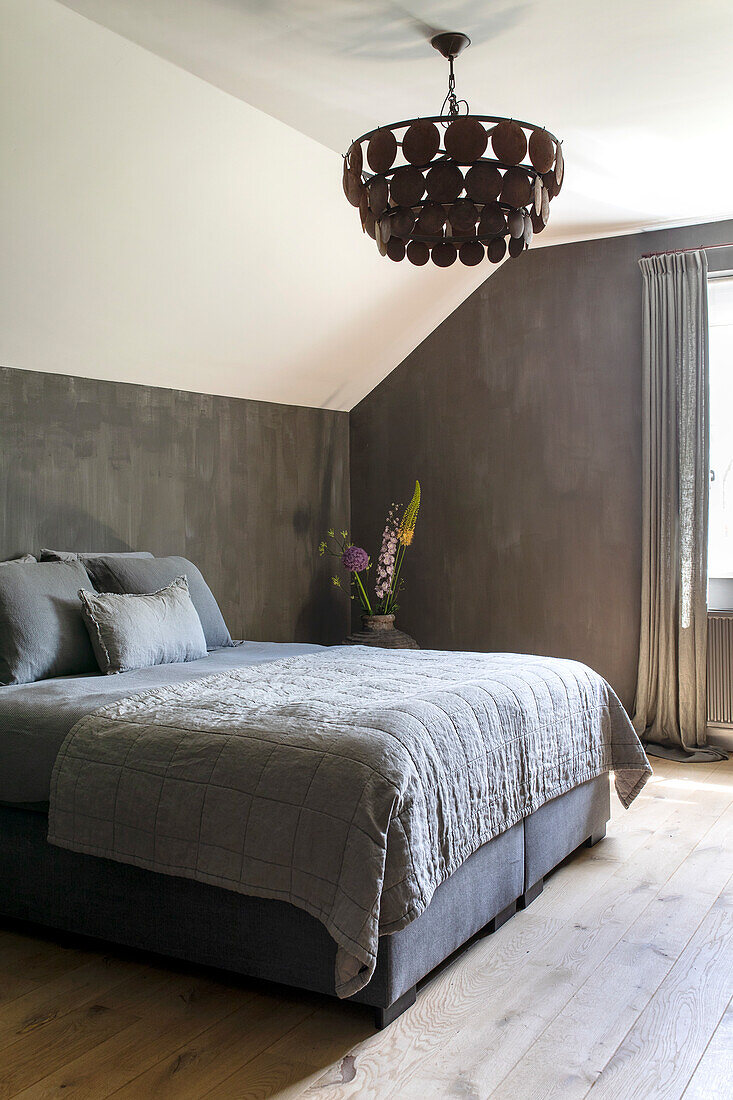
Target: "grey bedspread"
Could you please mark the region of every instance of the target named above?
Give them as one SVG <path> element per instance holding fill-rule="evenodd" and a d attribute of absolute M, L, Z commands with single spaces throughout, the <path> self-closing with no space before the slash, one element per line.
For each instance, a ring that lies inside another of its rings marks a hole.
<path fill-rule="evenodd" d="M 52 781 L 48 839 L 56 845 L 295 904 L 321 920 L 337 942 L 336 987 L 339 996 L 350 996 L 368 982 L 375 966 L 379 935 L 400 930 L 423 912 L 437 887 L 477 848 L 547 801 L 612 768 L 619 798 L 628 807 L 652 771 L 620 701 L 601 677 L 572 661 L 505 654 L 390 651 L 356 647 L 335 649 L 227 672 L 200 681 L 159 687 L 103 707 L 77 723 L 59 753 Z"/>
<path fill-rule="evenodd" d="M 15 804 L 48 803 L 53 766 L 63 741 L 78 720 L 106 704 L 154 687 L 204 678 L 213 674 L 309 652 L 318 652 L 324 647 L 305 643 L 244 642 L 236 646 L 216 649 L 200 660 L 180 664 L 160 665 L 111 676 L 99 673 L 60 677 L 28 684 L 0 687 L 0 802 Z"/>

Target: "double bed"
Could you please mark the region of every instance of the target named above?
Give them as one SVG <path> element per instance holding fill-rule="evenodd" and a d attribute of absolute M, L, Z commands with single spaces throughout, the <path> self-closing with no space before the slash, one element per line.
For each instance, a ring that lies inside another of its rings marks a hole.
<path fill-rule="evenodd" d="M 213 650 L 202 660 L 148 667 L 116 676 L 76 675 L 0 687 L 0 914 L 370 1004 L 383 1027 L 414 1001 L 417 983 L 479 931 L 492 931 L 541 890 L 543 877 L 578 846 L 601 839 L 609 815 L 610 771 L 624 806 L 634 799 L 652 771 L 622 707 L 603 679 L 576 662 L 528 656 L 249 643 Z"/>

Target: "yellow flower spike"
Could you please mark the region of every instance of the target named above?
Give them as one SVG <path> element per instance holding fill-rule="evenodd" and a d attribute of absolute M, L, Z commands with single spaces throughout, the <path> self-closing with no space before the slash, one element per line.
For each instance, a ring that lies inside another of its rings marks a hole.
<path fill-rule="evenodd" d="M 416 479 L 415 489 L 411 500 L 404 513 L 399 526 L 398 537 L 403 546 L 408 546 L 412 543 L 418 514 L 420 505 L 421 495 L 420 483 Z"/>

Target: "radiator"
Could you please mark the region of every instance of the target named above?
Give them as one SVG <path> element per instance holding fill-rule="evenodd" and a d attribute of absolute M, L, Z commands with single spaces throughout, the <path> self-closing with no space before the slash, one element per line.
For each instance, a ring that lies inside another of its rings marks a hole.
<path fill-rule="evenodd" d="M 707 687 L 707 722 L 709 726 L 733 730 L 733 611 L 708 611 Z"/>

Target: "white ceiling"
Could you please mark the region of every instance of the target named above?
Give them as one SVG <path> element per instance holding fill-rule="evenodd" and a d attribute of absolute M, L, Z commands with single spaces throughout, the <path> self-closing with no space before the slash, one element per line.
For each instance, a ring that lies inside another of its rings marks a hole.
<path fill-rule="evenodd" d="M 353 137 L 375 125 L 437 110 L 444 94 L 446 64 L 427 42 L 434 29 L 463 29 L 474 43 L 457 64 L 458 90 L 477 112 L 513 115 L 546 125 L 564 139 L 567 174 L 548 229 L 533 246 L 666 224 L 708 220 L 733 215 L 733 145 L 729 112 L 733 101 L 733 6 L 729 0 L 635 0 L 445 1 L 407 6 L 380 0 L 59 0 L 0 0 L 3 52 L 0 79 L 0 139 L 6 152 L 0 183 L 0 360 L 6 365 L 348 410 L 382 379 L 493 270 L 487 263 L 478 268 L 419 269 L 380 258 L 340 191 L 340 153 Z"/>
<path fill-rule="evenodd" d="M 68 5 L 341 153 L 353 138 L 381 123 L 438 112 L 445 90 L 447 64 L 428 44 L 436 30 L 464 30 L 473 43 L 456 64 L 458 90 L 478 113 L 503 114 L 544 124 L 564 140 L 568 177 L 562 200 L 553 207 L 552 232 L 564 238 L 611 233 L 652 225 L 721 218 L 733 214 L 733 124 L 733 2 L 727 0 L 396 0 L 63 0 Z"/>
<path fill-rule="evenodd" d="M 456 266 L 451 277 L 431 265 L 421 269 L 381 258 L 342 194 L 339 154 L 52 0 L 0 0 L 0 346 L 0 363 L 6 366 L 347 411 L 402 360 L 487 274 Z"/>

